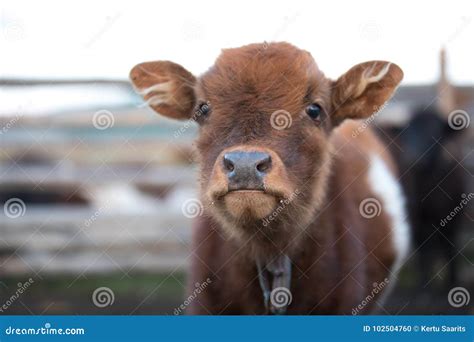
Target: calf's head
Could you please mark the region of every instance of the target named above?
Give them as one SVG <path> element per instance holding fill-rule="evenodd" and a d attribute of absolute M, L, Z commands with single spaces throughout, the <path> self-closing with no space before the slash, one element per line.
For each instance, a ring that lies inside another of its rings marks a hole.
<path fill-rule="evenodd" d="M 200 126 L 197 147 L 201 169 L 201 187 L 203 200 L 209 213 L 233 234 L 241 237 L 259 231 L 269 235 L 305 226 L 321 206 L 330 169 L 330 155 L 329 136 L 333 128 L 347 118 L 358 119 L 368 117 L 387 101 L 403 77 L 401 69 L 394 64 L 381 61 L 366 62 L 355 66 L 335 81 L 328 79 L 318 68 L 310 53 L 286 43 L 250 44 L 243 47 L 224 50 L 210 69 L 198 78 L 179 65 L 168 61 L 146 62 L 133 67 L 130 77 L 135 87 L 153 109 L 164 116 L 179 120 L 195 120 Z"/>

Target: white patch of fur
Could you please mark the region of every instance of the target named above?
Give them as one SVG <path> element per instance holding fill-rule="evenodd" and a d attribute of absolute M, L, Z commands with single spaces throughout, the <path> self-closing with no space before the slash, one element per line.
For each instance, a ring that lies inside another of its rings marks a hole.
<path fill-rule="evenodd" d="M 169 105 L 170 101 L 169 96 L 163 95 L 155 95 L 146 100 L 146 104 L 150 106 L 157 106 L 159 105 L 168 103 Z"/>
<path fill-rule="evenodd" d="M 362 94 L 365 90 L 369 84 L 377 82 L 387 75 L 388 72 L 391 65 L 391 63 L 387 63 L 377 74 L 373 75 L 372 74 L 375 68 L 376 64 L 375 62 L 371 67 L 367 69 L 363 72 L 360 80 L 354 95 L 356 98 Z"/>
<path fill-rule="evenodd" d="M 145 96 L 150 94 L 154 92 L 170 92 L 172 89 L 172 83 L 173 82 L 169 81 L 168 82 L 158 83 L 152 86 L 146 88 L 138 89 L 137 91 L 139 95 Z"/>
<path fill-rule="evenodd" d="M 408 252 L 410 241 L 410 233 L 405 206 L 405 201 L 400 184 L 396 179 L 380 156 L 374 154 L 371 157 L 371 161 L 368 176 L 368 180 L 373 190 L 382 200 L 382 207 L 391 219 L 392 239 L 397 256 L 391 271 L 397 273 L 405 258 Z"/>
<path fill-rule="evenodd" d="M 410 244 L 410 232 L 405 207 L 405 201 L 400 184 L 395 178 L 386 164 L 379 155 L 371 155 L 371 161 L 368 176 L 368 180 L 375 194 L 377 194 L 382 201 L 382 209 L 391 219 L 392 241 L 397 255 L 391 270 L 390 281 L 388 285 L 383 291 L 377 300 L 378 307 L 375 307 L 370 314 L 375 314 L 380 313 L 380 309 L 388 296 L 394 287 L 395 283 L 395 278 L 407 255 Z"/>

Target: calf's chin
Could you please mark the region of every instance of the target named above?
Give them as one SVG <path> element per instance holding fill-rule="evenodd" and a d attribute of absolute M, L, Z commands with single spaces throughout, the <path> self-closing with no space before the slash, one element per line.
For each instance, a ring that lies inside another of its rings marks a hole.
<path fill-rule="evenodd" d="M 275 209 L 277 201 L 274 196 L 267 194 L 262 191 L 254 191 L 250 190 L 248 191 L 236 191 L 228 193 L 224 198 L 224 204 L 227 211 L 233 218 L 237 220 L 241 219 L 246 220 L 260 220 L 271 214 L 271 212 Z"/>

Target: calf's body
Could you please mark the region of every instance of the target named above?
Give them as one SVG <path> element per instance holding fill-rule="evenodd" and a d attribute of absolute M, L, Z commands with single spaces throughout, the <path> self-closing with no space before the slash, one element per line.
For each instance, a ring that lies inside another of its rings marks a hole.
<path fill-rule="evenodd" d="M 377 111 L 392 95 L 403 76 L 401 69 L 391 62 L 374 61 L 358 64 L 334 81 L 325 77 L 310 54 L 287 43 L 250 44 L 234 49 L 224 50 L 210 69 L 198 78 L 179 65 L 166 61 L 141 63 L 132 69 L 131 78 L 134 85 L 154 110 L 173 119 L 194 121 L 200 126 L 196 146 L 200 169 L 200 198 L 204 211 L 195 225 L 190 283 L 190 290 L 204 282 L 209 283 L 192 302 L 189 312 L 202 314 L 325 313 L 351 313 L 367 312 L 394 281 L 397 271 L 407 247 L 407 229 L 404 219 L 403 201 L 393 165 L 384 148 L 367 128 L 356 120 L 366 118 Z"/>
<path fill-rule="evenodd" d="M 288 244 L 284 249 L 293 262 L 291 285 L 292 301 L 288 308 L 288 314 L 358 314 L 373 312 L 377 307 L 376 301 L 382 306 L 383 297 L 397 279 L 397 272 L 407 251 L 409 234 L 404 209 L 404 201 L 397 179 L 397 172 L 386 150 L 368 128 L 355 139 L 351 136 L 359 127 L 358 122 L 348 121 L 336 130 L 331 138 L 334 156 L 322 211 L 305 227 L 301 227 L 297 236 L 288 236 Z M 265 314 L 265 308 L 255 262 L 246 246 L 229 239 L 223 232 L 222 227 L 210 217 L 205 214 L 194 224 L 193 249 L 197 256 L 193 258 L 189 283 L 191 292 L 196 284 L 211 280 L 209 288 L 192 302 L 188 312 L 195 314 Z M 360 204 L 364 202 L 374 207 L 365 207 Z"/>

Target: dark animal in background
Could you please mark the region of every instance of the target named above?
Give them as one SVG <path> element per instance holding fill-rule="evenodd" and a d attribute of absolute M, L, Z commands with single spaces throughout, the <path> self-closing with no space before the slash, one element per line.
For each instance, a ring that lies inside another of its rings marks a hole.
<path fill-rule="evenodd" d="M 463 217 L 462 211 L 465 206 L 459 206 L 466 194 L 466 172 L 458 162 L 462 160 L 462 145 L 461 136 L 464 130 L 453 130 L 440 112 L 432 107 L 416 109 L 406 127 L 392 129 L 390 136 L 396 137 L 395 146 L 392 151 L 397 161 L 406 195 L 413 235 L 413 247 L 418 262 L 419 286 L 421 291 L 431 283 L 436 284 L 438 276 L 444 279 L 444 284 L 448 289 L 457 284 L 456 257 L 459 248 L 456 244 L 456 236 L 460 229 Z M 445 218 L 457 207 L 456 213 L 449 221 Z"/>
<path fill-rule="evenodd" d="M 310 54 L 287 43 L 271 43 L 224 50 L 213 66 L 198 79 L 180 65 L 166 61 L 158 61 L 139 64 L 131 71 L 131 80 L 153 109 L 170 118 L 196 121 L 200 128 L 197 144 L 200 166 L 201 196 L 205 211 L 195 226 L 190 284 L 210 283 L 191 304 L 190 312 L 196 314 L 256 314 L 275 313 L 306 314 L 345 314 L 370 312 L 394 278 L 407 250 L 408 227 L 404 219 L 404 203 L 392 159 L 369 128 L 354 139 L 351 135 L 361 124 L 353 120 L 367 118 L 390 98 L 403 77 L 403 72 L 396 64 L 382 61 L 372 61 L 356 65 L 337 80 L 330 80 L 321 72 Z M 375 297 L 365 305 L 359 307 L 371 293 Z"/>

